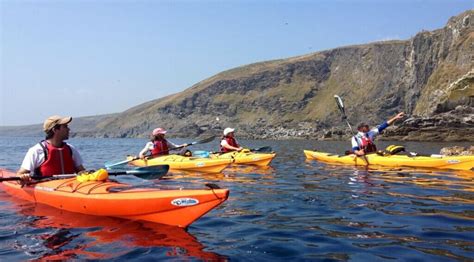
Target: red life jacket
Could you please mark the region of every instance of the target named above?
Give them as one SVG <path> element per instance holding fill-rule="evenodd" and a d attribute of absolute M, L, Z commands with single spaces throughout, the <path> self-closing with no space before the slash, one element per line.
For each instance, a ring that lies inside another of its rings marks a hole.
<path fill-rule="evenodd" d="M 229 145 L 233 147 L 239 147 L 239 146 L 236 140 L 234 139 L 236 138 L 230 137 L 224 137 L 223 140 L 225 140 L 228 144 Z M 220 151 L 225 153 L 228 152 L 234 151 L 235 150 L 228 149 L 224 147 L 221 144 L 220 147 Z"/>
<path fill-rule="evenodd" d="M 165 155 L 169 155 L 169 152 L 168 143 L 166 139 L 162 139 L 164 140 L 157 140 L 153 142 L 154 147 L 153 148 L 151 151 L 151 156 L 158 156 Z"/>
<path fill-rule="evenodd" d="M 45 160 L 35 171 L 35 176 L 45 177 L 49 177 L 54 175 L 63 174 L 72 174 L 76 172 L 74 161 L 72 157 L 72 150 L 68 144 L 64 142 L 63 147 L 59 148 L 52 146 L 49 142 L 41 141 L 40 144 L 44 151 L 45 156 Z"/>
<path fill-rule="evenodd" d="M 376 145 L 374 143 L 370 138 L 365 135 L 364 135 L 360 137 L 359 136 L 361 143 L 360 145 L 361 149 L 364 149 L 364 152 L 367 153 L 372 153 L 377 151 Z"/>

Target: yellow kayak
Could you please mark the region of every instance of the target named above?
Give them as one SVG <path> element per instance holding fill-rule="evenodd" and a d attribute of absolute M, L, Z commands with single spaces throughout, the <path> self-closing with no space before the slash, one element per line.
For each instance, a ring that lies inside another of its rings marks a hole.
<path fill-rule="evenodd" d="M 167 155 L 148 159 L 140 159 L 134 160 L 129 162 L 130 165 L 141 167 L 146 166 L 165 165 L 169 165 L 170 170 L 192 171 L 196 172 L 215 173 L 219 173 L 229 165 L 233 161 L 230 159 L 216 159 L 202 158 L 188 157 L 177 155 Z M 131 160 L 135 157 L 129 156 L 126 160 Z"/>
<path fill-rule="evenodd" d="M 357 157 L 354 155 L 339 155 L 316 151 L 304 150 L 307 159 L 312 159 L 328 163 L 351 165 L 370 166 L 374 165 L 378 166 L 395 167 L 431 168 L 443 169 L 466 170 L 474 171 L 474 155 L 464 156 L 444 156 L 440 155 L 426 156 L 418 156 L 396 155 L 381 156 L 376 154 L 366 154 L 367 162 L 364 157 Z"/>
<path fill-rule="evenodd" d="M 274 153 L 254 153 L 249 150 L 245 149 L 239 152 L 236 151 L 227 153 L 215 153 L 210 155 L 210 159 L 226 159 L 231 160 L 235 164 L 247 165 L 268 166 L 273 159 L 277 155 Z"/>

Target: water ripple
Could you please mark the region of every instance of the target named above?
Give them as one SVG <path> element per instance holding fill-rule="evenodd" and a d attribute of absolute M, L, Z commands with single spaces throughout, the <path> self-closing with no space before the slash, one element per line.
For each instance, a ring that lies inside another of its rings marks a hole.
<path fill-rule="evenodd" d="M 121 259 L 227 260 L 259 261 L 266 260 L 308 260 L 321 261 L 374 260 L 473 261 L 474 254 L 474 173 L 467 172 L 397 169 L 373 170 L 357 167 L 331 165 L 305 160 L 302 150 L 318 148 L 325 151 L 342 152 L 347 143 L 307 141 L 241 141 L 252 147 L 271 145 L 279 153 L 270 168 L 238 167 L 227 169 L 221 174 L 171 173 L 162 180 L 146 181 L 131 177 L 119 178 L 127 183 L 158 188 L 202 188 L 205 183 L 214 183 L 231 190 L 229 200 L 193 224 L 186 230 L 149 223 L 129 221 L 113 218 L 102 218 L 66 212 L 17 200 L 0 191 L 0 254 L 5 260 L 60 259 Z M 88 168 L 97 168 L 110 159 L 118 159 L 127 154 L 136 154 L 146 141 L 141 139 L 72 139 L 71 143 L 80 148 Z M 4 149 L 0 158 L 0 166 L 16 170 L 26 151 L 39 138 L 1 139 L 0 146 Z M 405 147 L 422 152 L 427 148 L 437 150 L 446 144 L 420 143 L 407 143 Z M 213 150 L 215 145 L 207 144 L 198 149 Z"/>

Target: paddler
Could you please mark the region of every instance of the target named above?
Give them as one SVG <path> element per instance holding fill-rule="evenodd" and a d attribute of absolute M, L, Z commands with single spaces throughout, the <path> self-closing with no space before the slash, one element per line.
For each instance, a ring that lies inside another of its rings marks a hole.
<path fill-rule="evenodd" d="M 29 149 L 21 165 L 21 168 L 17 171 L 17 175 L 21 178 L 23 182 L 27 182 L 33 179 L 37 179 L 60 174 L 74 174 L 86 170 L 83 166 L 83 161 L 77 149 L 64 141 L 68 139 L 70 130 L 68 124 L 72 121 L 72 117 L 63 117 L 55 115 L 46 119 L 43 125 L 43 129 L 46 134 L 45 140 L 43 140 Z"/>
<path fill-rule="evenodd" d="M 223 136 L 220 145 L 220 152 L 225 153 L 233 151 L 241 151 L 243 148 L 239 146 L 239 145 L 237 141 L 234 136 L 234 133 L 235 129 L 229 127 L 225 128 L 223 132 Z"/>
<path fill-rule="evenodd" d="M 139 154 L 139 158 L 143 159 L 147 156 L 155 157 L 165 155 L 169 155 L 169 151 L 176 148 L 182 148 L 188 146 L 185 144 L 177 145 L 169 141 L 165 138 L 166 130 L 162 128 L 155 128 L 152 132 L 150 139 L 151 141 L 146 144 Z"/>
<path fill-rule="evenodd" d="M 381 133 L 385 129 L 392 124 L 397 120 L 402 118 L 405 116 L 404 112 L 397 113 L 397 115 L 378 126 L 372 129 L 369 129 L 369 125 L 365 123 L 360 123 L 357 128 L 358 132 L 355 136 L 353 136 L 351 140 L 352 144 L 352 152 L 359 156 L 378 151 L 374 142 L 375 137 Z"/>

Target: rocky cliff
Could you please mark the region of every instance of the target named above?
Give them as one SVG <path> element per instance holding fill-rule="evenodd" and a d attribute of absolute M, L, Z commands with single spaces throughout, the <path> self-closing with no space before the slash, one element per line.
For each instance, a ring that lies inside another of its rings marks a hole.
<path fill-rule="evenodd" d="M 421 32 L 409 40 L 401 41 L 387 41 L 339 48 L 286 59 L 258 63 L 239 67 L 218 74 L 202 81 L 182 92 L 142 104 L 121 113 L 101 119 L 94 130 L 79 131 L 78 135 L 109 137 L 147 136 L 152 129 L 158 126 L 168 129 L 171 136 L 190 137 L 206 134 L 218 134 L 227 126 L 236 127 L 239 137 L 258 138 L 296 138 L 341 139 L 349 134 L 341 119 L 333 98 L 336 93 L 345 100 L 349 120 L 354 124 L 360 121 L 377 124 L 400 111 L 404 111 L 411 116 L 397 127 L 387 130 L 386 137 L 399 139 L 428 140 L 433 139 L 474 141 L 473 122 L 474 91 L 473 87 L 474 21 L 474 10 L 469 10 L 449 20 L 445 27 L 439 30 Z M 440 129 L 443 135 L 436 135 Z"/>

